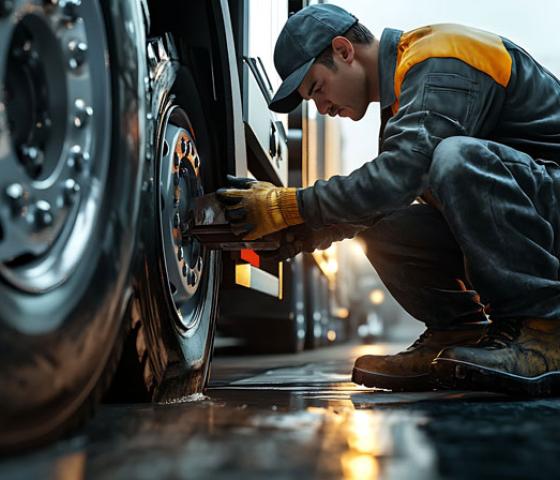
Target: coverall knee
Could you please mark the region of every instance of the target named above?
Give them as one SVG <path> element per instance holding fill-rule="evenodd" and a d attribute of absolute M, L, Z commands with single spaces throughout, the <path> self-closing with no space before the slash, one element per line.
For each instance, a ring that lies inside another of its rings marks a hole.
<path fill-rule="evenodd" d="M 442 141 L 434 151 L 428 181 L 434 195 L 441 205 L 442 213 L 464 256 L 466 277 L 478 292 L 493 318 L 521 317 L 560 318 L 559 243 L 559 219 L 560 169 L 556 163 L 532 158 L 527 154 L 496 142 L 465 137 L 452 137 Z"/>
<path fill-rule="evenodd" d="M 413 205 L 384 217 L 362 235 L 371 250 L 370 260 L 396 299 L 415 317 L 434 327 L 445 328 L 481 319 L 483 303 L 492 318 L 525 317 L 560 318 L 559 243 L 559 220 L 560 168 L 556 163 L 532 158 L 527 154 L 496 142 L 466 137 L 451 137 L 442 141 L 435 150 L 428 178 L 429 187 L 441 206 L 441 212 L 424 205 Z"/>

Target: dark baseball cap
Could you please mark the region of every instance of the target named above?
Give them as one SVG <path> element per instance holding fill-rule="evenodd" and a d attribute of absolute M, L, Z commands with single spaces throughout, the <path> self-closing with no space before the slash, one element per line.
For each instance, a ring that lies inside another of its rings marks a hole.
<path fill-rule="evenodd" d="M 283 81 L 268 107 L 272 110 L 281 113 L 287 113 L 296 108 L 303 99 L 297 90 L 318 55 L 330 45 L 333 38 L 347 32 L 358 20 L 357 18 L 345 10 L 333 4 L 314 4 L 303 9 L 289 17 L 280 34 L 276 43 L 274 53 L 274 60 L 275 68 Z"/>

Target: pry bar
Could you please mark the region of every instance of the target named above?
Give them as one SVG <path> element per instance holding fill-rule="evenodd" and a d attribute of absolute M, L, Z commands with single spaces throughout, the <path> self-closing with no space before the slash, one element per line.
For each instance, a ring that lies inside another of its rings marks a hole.
<path fill-rule="evenodd" d="M 220 201 L 216 197 L 214 193 L 195 198 L 194 224 L 183 231 L 183 236 L 193 236 L 207 248 L 213 250 L 234 251 L 238 251 L 246 249 L 259 250 L 275 250 L 279 248 L 280 244 L 280 234 L 276 234 L 270 235 L 261 239 L 248 241 L 243 240 L 232 232 L 230 224 L 226 221 L 224 209 Z"/>

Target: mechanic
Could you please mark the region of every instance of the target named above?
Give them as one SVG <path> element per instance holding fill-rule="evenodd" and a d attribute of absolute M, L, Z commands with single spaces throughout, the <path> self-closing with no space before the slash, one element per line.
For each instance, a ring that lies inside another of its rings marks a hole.
<path fill-rule="evenodd" d="M 290 112 L 304 100 L 314 100 L 320 113 L 360 120 L 371 102 L 380 102 L 382 120 L 379 156 L 347 176 L 336 176 L 302 189 L 276 187 L 269 183 L 231 177 L 232 187 L 218 191 L 237 233 L 251 240 L 285 228 L 284 242 L 277 255 L 288 256 L 358 234 L 366 244 L 368 258 L 393 296 L 414 317 L 426 324 L 426 330 L 408 349 L 395 355 L 364 355 L 355 361 L 352 381 L 369 386 L 405 391 L 451 388 L 494 391 L 535 396 L 560 393 L 560 283 L 559 278 L 560 202 L 560 82 L 519 46 L 497 35 L 458 25 L 433 25 L 406 32 L 386 28 L 378 40 L 351 14 L 333 4 L 310 5 L 289 18 L 276 43 L 274 63 L 283 81 L 269 107 L 276 112 Z"/>

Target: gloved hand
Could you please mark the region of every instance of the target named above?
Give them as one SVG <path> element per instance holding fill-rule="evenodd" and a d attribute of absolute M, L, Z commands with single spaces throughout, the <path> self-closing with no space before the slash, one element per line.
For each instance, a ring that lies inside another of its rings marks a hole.
<path fill-rule="evenodd" d="M 259 252 L 259 256 L 275 261 L 280 261 L 293 257 L 302 252 L 311 253 L 316 250 L 324 250 L 331 246 L 332 243 L 353 237 L 369 227 L 363 226 L 346 224 L 336 225 L 332 225 L 315 230 L 305 224 L 291 226 L 282 231 L 280 247 L 276 250 Z"/>
<path fill-rule="evenodd" d="M 220 188 L 216 193 L 217 198 L 225 205 L 225 217 L 231 225 L 233 233 L 242 236 L 243 240 L 254 240 L 283 229 L 291 225 L 303 223 L 297 202 L 296 189 L 292 188 L 277 187 L 271 183 L 258 181 L 252 179 L 235 177 L 228 175 L 228 181 L 233 188 Z"/>

